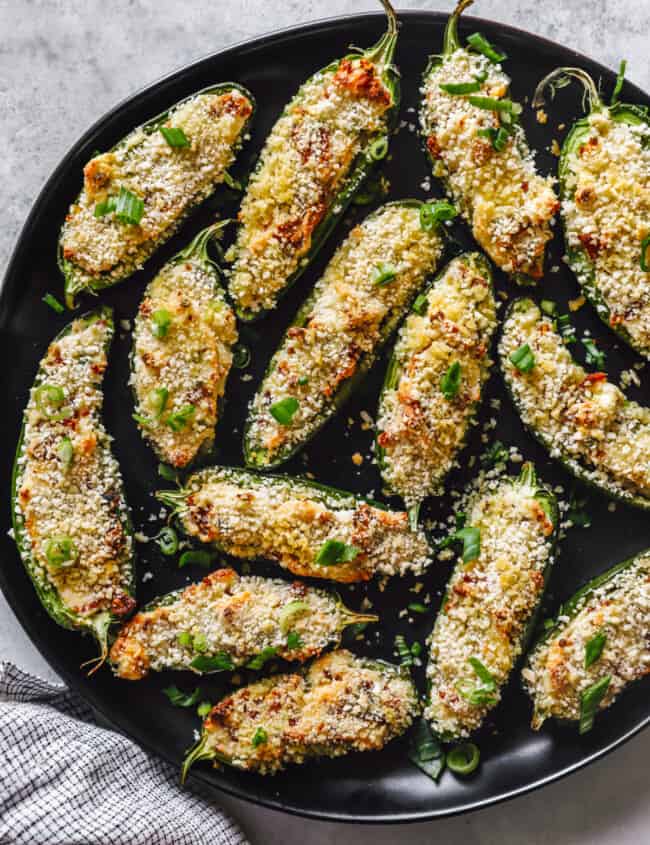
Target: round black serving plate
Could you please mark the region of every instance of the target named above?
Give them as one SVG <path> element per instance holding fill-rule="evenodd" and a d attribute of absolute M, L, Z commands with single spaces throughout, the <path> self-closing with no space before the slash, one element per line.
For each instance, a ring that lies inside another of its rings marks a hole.
<path fill-rule="evenodd" d="M 240 156 L 238 170 L 245 171 L 284 104 L 308 75 L 346 52 L 350 43 L 366 46 L 376 41 L 385 24 L 380 14 L 328 20 L 266 36 L 198 61 L 129 98 L 94 125 L 68 153 L 39 196 L 24 227 L 6 275 L 0 301 L 4 412 L 1 417 L 3 501 L 0 582 L 8 601 L 36 646 L 57 672 L 111 723 L 151 750 L 178 765 L 199 724 L 195 712 L 173 708 L 160 691 L 171 682 L 192 689 L 198 680 L 191 675 L 165 673 L 135 684 L 117 680 L 105 668 L 89 679 L 78 666 L 95 652 L 92 641 L 57 627 L 42 609 L 8 534 L 11 465 L 22 413 L 39 359 L 53 336 L 71 316 L 54 314 L 41 300 L 48 290 L 62 299 L 62 280 L 55 262 L 58 231 L 67 208 L 81 187 L 82 167 L 96 149 L 107 149 L 129 130 L 202 87 L 225 80 L 241 81 L 259 102 L 252 138 Z M 480 769 L 464 781 L 446 771 L 438 786 L 407 761 L 405 737 L 379 753 L 311 763 L 271 778 L 196 765 L 191 780 L 270 807 L 309 816 L 343 821 L 384 822 L 423 820 L 484 806 L 540 786 L 595 760 L 641 730 L 650 720 L 647 682 L 638 685 L 598 719 L 592 732 L 580 738 L 575 728 L 548 723 L 538 734 L 529 729 L 530 706 L 515 674 L 499 708 L 477 738 L 482 754 Z M 585 498 L 593 527 L 569 530 L 563 541 L 545 605 L 549 613 L 587 579 L 650 544 L 647 516 L 580 487 L 524 432 L 495 371 L 476 431 L 448 488 L 460 489 L 475 472 L 486 433 L 520 449 L 524 457 L 534 460 L 544 481 Z M 157 475 L 157 462 L 136 431 L 128 383 L 129 322 L 134 316 L 144 287 L 161 265 L 216 214 L 235 215 L 238 197 L 222 190 L 217 201 L 207 205 L 135 277 L 102 294 L 99 301 L 114 305 L 117 329 L 106 380 L 105 417 L 124 476 L 136 528 L 151 538 L 162 524 L 152 491 L 166 484 Z M 428 55 L 440 51 L 446 17 L 440 13 L 403 13 L 396 59 L 402 75 L 401 123 L 384 170 L 391 184 L 389 199 L 441 195 L 440 186 L 431 178 L 417 131 L 418 88 Z M 374 416 L 385 360 L 384 356 L 353 400 L 285 470 L 291 474 L 309 471 L 320 481 L 381 498 L 381 481 L 370 456 L 372 433 L 362 422 L 362 411 Z M 245 409 L 285 326 L 350 226 L 369 211 L 355 208 L 278 310 L 266 319 L 240 331 L 253 353 L 250 368 L 230 374 L 225 412 L 218 429 L 215 462 L 241 465 L 241 438 Z M 431 595 L 431 615 L 410 620 L 399 612 L 413 599 L 413 579 L 391 581 L 382 592 L 374 585 L 341 589 L 348 603 L 357 607 L 366 593 L 381 616 L 381 624 L 368 629 L 365 641 L 353 641 L 352 649 L 392 659 L 395 634 L 424 643 L 451 566 L 437 562 L 424 577 L 419 599 Z M 615 79 L 611 71 L 564 47 L 496 23 L 466 17 L 459 26 L 463 37 L 478 29 L 507 51 L 514 98 L 528 103 L 537 81 L 553 67 L 569 64 L 584 67 L 610 91 Z M 547 109 L 550 121 L 541 127 L 528 107 L 522 118 L 542 171 L 555 172 L 558 160 L 548 151 L 553 137 L 560 141 L 580 110 L 580 92 L 574 87 L 561 90 Z M 202 570 L 180 570 L 151 542 L 138 545 L 138 603 L 202 577 Z M 588 329 L 607 353 L 607 371 L 615 378 L 640 359 L 620 346 L 587 305 L 572 317 L 579 337 Z M 580 292 L 562 259 L 563 245 L 559 231 L 550 251 L 545 279 L 533 295 L 556 299 L 562 308 Z M 205 695 L 214 699 L 232 686 L 228 677 L 203 680 Z M 447 497 L 429 503 L 427 516 L 435 520 L 447 518 L 452 503 Z M 648 105 L 650 98 L 628 83 L 621 99 Z M 509 298 L 522 293 L 497 273 L 498 292 Z M 459 245 L 472 247 L 465 227 L 459 224 L 451 232 Z M 648 388 L 629 390 L 631 397 L 650 404 Z M 286 572 L 256 566 L 257 570 L 286 578 Z M 365 457 L 358 469 L 350 458 L 356 451 Z M 85 299 L 81 311 L 93 306 L 94 300 Z M 423 668 L 415 672 L 422 689 Z M 575 343 L 578 358 L 585 351 Z"/>

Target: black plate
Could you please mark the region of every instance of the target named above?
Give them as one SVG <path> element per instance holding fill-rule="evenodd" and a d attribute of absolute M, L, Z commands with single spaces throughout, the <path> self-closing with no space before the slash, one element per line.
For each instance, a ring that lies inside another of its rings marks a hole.
<path fill-rule="evenodd" d="M 354 44 L 367 46 L 377 38 L 385 23 L 377 14 L 321 22 L 267 36 L 199 61 L 140 92 L 105 116 L 73 147 L 45 186 L 26 222 L 8 270 L 0 302 L 5 410 L 1 417 L 4 524 L 9 526 L 9 474 L 22 412 L 38 362 L 51 338 L 70 317 L 55 315 L 40 299 L 49 290 L 61 297 L 63 282 L 54 262 L 60 221 L 80 188 L 82 167 L 95 149 L 106 149 L 133 127 L 204 86 L 233 78 L 251 89 L 259 104 L 254 137 L 239 160 L 247 165 L 281 109 L 303 79 Z M 592 733 L 580 738 L 575 729 L 550 724 L 537 734 L 528 729 L 530 706 L 515 678 L 495 716 L 479 737 L 483 764 L 474 777 L 462 781 L 447 772 L 437 786 L 406 761 L 404 739 L 381 752 L 316 763 L 268 779 L 232 771 L 219 773 L 197 765 L 192 777 L 203 784 L 278 809 L 331 820 L 386 822 L 427 819 L 483 806 L 540 786 L 588 763 L 625 741 L 650 722 L 647 682 L 638 685 L 598 721 Z M 88 680 L 78 666 L 94 653 L 92 642 L 55 626 L 40 606 L 10 538 L 2 532 L 0 580 L 7 599 L 33 641 L 57 672 L 108 720 L 149 749 L 178 764 L 199 723 L 193 713 L 171 708 L 159 690 L 172 681 L 194 687 L 194 676 L 159 676 L 134 684 L 114 679 L 106 668 Z M 402 128 L 393 143 L 386 171 L 392 185 L 390 198 L 440 194 L 440 186 L 421 187 L 430 176 L 415 127 L 419 80 L 429 54 L 440 49 L 445 17 L 434 13 L 403 13 L 397 59 L 403 78 Z M 647 516 L 620 505 L 611 513 L 605 497 L 590 493 L 591 530 L 572 529 L 563 542 L 547 602 L 550 610 L 590 577 L 650 544 Z M 361 410 L 374 414 L 384 361 L 380 362 L 339 420 L 330 423 L 301 456 L 286 467 L 288 472 L 312 471 L 320 481 L 380 495 L 379 474 L 367 458 L 359 470 L 350 461 L 354 451 L 368 456 L 372 433 L 359 425 Z M 118 329 L 106 384 L 106 422 L 113 434 L 137 528 L 152 536 L 161 523 L 149 521 L 149 514 L 158 512 L 149 494 L 161 484 L 152 453 L 142 442 L 131 419 L 132 401 L 127 385 L 128 332 Z M 217 462 L 241 463 L 241 431 L 245 408 L 281 332 L 345 232 L 341 226 L 277 313 L 241 333 L 253 350 L 253 364 L 247 373 L 233 372 L 228 385 L 228 404 L 218 432 Z M 525 100 L 543 74 L 560 64 L 578 64 L 602 79 L 608 92 L 615 78 L 609 70 L 565 48 L 509 27 L 469 18 L 460 24 L 463 36 L 478 28 L 507 51 L 515 98 Z M 544 480 L 569 492 L 574 483 L 524 432 L 495 374 L 480 422 L 496 424 L 496 435 L 536 462 Z M 391 658 L 395 634 L 423 641 L 432 623 L 420 618 L 412 625 L 398 613 L 412 598 L 410 581 L 392 582 L 383 594 L 371 586 L 367 592 L 383 617 L 383 625 L 369 636 L 371 646 L 356 642 L 352 647 Z M 115 307 L 117 321 L 133 319 L 145 282 L 214 214 L 214 206 L 197 213 L 143 271 L 100 297 Z M 581 106 L 578 90 L 563 89 L 549 109 L 550 123 L 541 128 L 528 108 L 522 118 L 543 171 L 555 171 L 557 161 L 547 150 L 560 122 L 569 125 Z M 201 571 L 178 571 L 149 543 L 140 547 L 138 598 L 140 602 L 201 577 Z M 618 347 L 587 305 L 573 318 L 580 334 L 587 328 L 604 343 L 609 373 L 615 375 L 638 360 L 631 351 Z M 542 293 L 563 303 L 579 294 L 576 283 L 561 261 L 563 249 L 559 236 L 552 249 Z M 439 563 L 424 579 L 435 609 L 450 568 Z M 623 100 L 649 104 L 646 94 L 626 83 Z M 464 471 L 482 444 L 479 428 L 463 458 Z M 431 504 L 431 516 L 446 516 L 450 502 L 443 500 Z M 227 681 L 204 682 L 205 690 L 215 698 Z M 363 588 L 344 590 L 350 604 L 359 605 Z M 499 289 L 512 297 L 516 288 L 500 277 Z M 462 244 L 472 244 L 461 225 L 454 232 Z M 629 393 L 649 405 L 648 389 Z M 229 201 L 219 210 L 233 215 L 237 204 Z M 499 411 L 489 404 L 495 397 L 503 400 Z M 452 481 L 458 486 L 466 476 L 461 473 Z M 348 431 L 347 418 L 356 420 Z"/>

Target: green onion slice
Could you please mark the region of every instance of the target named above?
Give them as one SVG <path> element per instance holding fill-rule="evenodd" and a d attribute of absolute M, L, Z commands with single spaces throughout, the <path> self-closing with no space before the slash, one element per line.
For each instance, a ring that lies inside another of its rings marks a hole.
<path fill-rule="evenodd" d="M 383 286 L 391 282 L 396 278 L 397 272 L 394 266 L 390 264 L 382 263 L 375 267 L 373 275 L 373 284 L 376 286 Z"/>
<path fill-rule="evenodd" d="M 279 616 L 279 623 L 281 631 L 286 634 L 297 617 L 309 612 L 309 606 L 305 601 L 295 600 L 290 602 L 281 609 Z"/>
<path fill-rule="evenodd" d="M 258 747 L 259 745 L 267 743 L 268 739 L 268 734 L 266 730 L 262 727 L 258 727 L 255 732 L 252 738 L 251 742 L 253 747 Z"/>
<path fill-rule="evenodd" d="M 121 222 L 127 224 L 135 225 L 139 224 L 144 212 L 144 201 L 135 194 L 122 186 L 115 202 L 115 217 Z"/>
<path fill-rule="evenodd" d="M 435 227 L 442 223 L 454 219 L 458 214 L 458 210 L 449 202 L 443 200 L 430 203 L 423 203 L 420 208 L 419 217 L 421 229 L 425 231 L 430 231 Z"/>
<path fill-rule="evenodd" d="M 410 740 L 408 754 L 409 760 L 413 763 L 432 779 L 437 781 L 445 768 L 445 754 L 443 748 L 426 721 L 422 719 L 415 724 Z"/>
<path fill-rule="evenodd" d="M 159 130 L 170 147 L 181 148 L 190 146 L 190 142 L 182 128 L 161 126 Z"/>
<path fill-rule="evenodd" d="M 201 695 L 201 691 L 200 687 L 195 688 L 191 693 L 186 693 L 174 685 L 172 685 L 162 690 L 172 705 L 185 708 L 194 706 L 199 700 Z"/>
<path fill-rule="evenodd" d="M 455 532 L 455 539 L 463 541 L 463 560 L 466 564 L 478 558 L 480 553 L 480 529 L 472 526 L 467 526 Z"/>
<path fill-rule="evenodd" d="M 116 207 L 116 203 L 114 198 L 109 197 L 104 201 L 96 204 L 93 212 L 95 218 L 100 218 L 111 212 L 115 211 Z"/>
<path fill-rule="evenodd" d="M 500 127 L 497 129 L 493 127 L 484 129 L 480 129 L 477 134 L 481 137 L 487 138 L 491 143 L 494 149 L 498 152 L 502 152 L 506 147 L 510 134 L 504 127 Z"/>
<path fill-rule="evenodd" d="M 153 423 L 149 418 L 139 414 L 133 412 L 132 417 L 141 427 L 148 428 L 152 427 Z"/>
<path fill-rule="evenodd" d="M 188 424 L 190 420 L 194 415 L 196 410 L 195 406 L 186 403 L 179 411 L 169 414 L 165 420 L 166 425 L 170 427 L 175 432 L 182 431 Z"/>
<path fill-rule="evenodd" d="M 517 115 L 521 113 L 522 109 L 521 105 L 507 98 L 500 99 L 484 96 L 469 96 L 468 100 L 470 104 L 482 109 L 508 113 L 513 115 Z"/>
<path fill-rule="evenodd" d="M 612 679 L 611 675 L 607 675 L 586 689 L 581 695 L 579 731 L 581 735 L 590 731 L 593 727 L 595 716 L 601 703 L 607 692 Z"/>
<path fill-rule="evenodd" d="M 476 744 L 470 742 L 466 742 L 455 746 L 447 754 L 447 765 L 450 770 L 459 775 L 468 775 L 475 771 L 479 764 L 480 758 L 480 751 Z"/>
<path fill-rule="evenodd" d="M 43 296 L 42 301 L 50 307 L 54 311 L 59 314 L 63 313 L 65 309 L 63 305 L 49 292 Z"/>
<path fill-rule="evenodd" d="M 155 418 L 159 418 L 162 414 L 166 407 L 169 395 L 169 391 L 165 388 L 155 388 L 148 393 L 147 398 L 147 404 L 151 409 Z"/>
<path fill-rule="evenodd" d="M 453 400 L 457 395 L 460 387 L 461 379 L 461 363 L 457 361 L 451 364 L 443 376 L 440 383 L 440 387 L 444 397 L 448 400 Z"/>
<path fill-rule="evenodd" d="M 266 662 L 277 655 L 277 648 L 272 646 L 267 646 L 247 663 L 246 662 L 246 667 L 254 670 L 260 670 Z"/>
<path fill-rule="evenodd" d="M 230 656 L 223 651 L 211 656 L 200 654 L 191 661 L 190 667 L 200 672 L 207 673 L 226 671 L 232 671 L 235 667 Z"/>
<path fill-rule="evenodd" d="M 287 426 L 291 423 L 292 419 L 299 407 L 299 402 L 293 397 L 287 397 L 273 404 L 269 407 L 269 411 L 276 421 L 283 425 Z"/>
<path fill-rule="evenodd" d="M 158 475 L 167 481 L 174 482 L 178 482 L 178 475 L 176 471 L 171 467 L 162 463 L 158 463 Z"/>
<path fill-rule="evenodd" d="M 72 539 L 65 535 L 56 535 L 45 541 L 44 548 L 44 552 L 49 565 L 55 568 L 59 568 L 71 566 L 75 563 L 78 557 L 78 551 Z"/>
<path fill-rule="evenodd" d="M 408 605 L 408 610 L 420 614 L 424 614 L 428 613 L 428 609 L 424 604 L 415 602 Z"/>
<path fill-rule="evenodd" d="M 157 543 L 162 553 L 166 556 L 172 556 L 178 551 L 179 542 L 177 532 L 171 526 L 165 526 L 159 533 L 156 538 Z"/>
<path fill-rule="evenodd" d="M 597 367 L 602 370 L 604 367 L 606 358 L 604 353 L 600 350 L 598 348 L 593 340 L 588 337 L 582 337 L 582 343 L 586 352 L 586 363 Z"/>
<path fill-rule="evenodd" d="M 598 631 L 586 644 L 585 649 L 584 668 L 587 669 L 600 658 L 607 639 L 607 634 L 603 631 Z"/>
<path fill-rule="evenodd" d="M 384 136 L 384 137 L 378 139 L 372 143 L 368 151 L 370 158 L 375 161 L 379 161 L 385 158 L 388 152 L 389 146 L 388 138 Z"/>
<path fill-rule="evenodd" d="M 298 385 L 303 386 L 307 385 L 309 383 L 309 379 L 308 376 L 302 376 L 298 378 Z"/>
<path fill-rule="evenodd" d="M 440 89 L 444 92 L 451 95 L 462 95 L 479 92 L 481 88 L 481 82 L 478 80 L 474 80 L 470 82 L 458 83 L 452 83 L 440 84 Z"/>
<path fill-rule="evenodd" d="M 471 48 L 484 55 L 494 63 L 499 63 L 507 59 L 507 54 L 498 51 L 482 34 L 477 32 L 468 36 L 467 41 Z"/>
<path fill-rule="evenodd" d="M 287 635 L 286 643 L 287 649 L 292 650 L 296 650 L 302 648 L 304 644 L 301 638 L 299 633 L 295 631 L 290 631 Z"/>
<path fill-rule="evenodd" d="M 645 272 L 650 272 L 650 265 L 648 253 L 650 249 L 650 234 L 643 239 L 641 244 L 641 248 L 640 265 L 641 269 Z"/>
<path fill-rule="evenodd" d="M 323 566 L 329 566 L 352 561 L 360 554 L 361 550 L 357 547 L 338 540 L 328 539 L 321 547 L 315 559 L 315 564 Z"/>
<path fill-rule="evenodd" d="M 552 317 L 556 315 L 557 309 L 556 303 L 550 300 L 542 300 L 540 303 L 540 308 L 546 315 Z"/>
<path fill-rule="evenodd" d="M 613 106 L 617 103 L 624 83 L 627 64 L 627 60 L 622 60 L 619 65 L 619 69 L 615 86 L 611 100 L 610 105 Z"/>
<path fill-rule="evenodd" d="M 208 650 L 208 642 L 206 636 L 202 633 L 197 633 L 192 640 L 192 647 L 195 652 L 202 653 Z"/>
<path fill-rule="evenodd" d="M 170 312 L 164 309 L 156 310 L 152 315 L 152 319 L 151 330 L 154 336 L 159 339 L 163 339 L 167 336 L 169 328 L 172 322 L 172 316 Z"/>
<path fill-rule="evenodd" d="M 226 171 L 223 176 L 223 180 L 227 187 L 234 191 L 242 191 L 243 189 L 241 182 L 235 179 Z"/>
<path fill-rule="evenodd" d="M 177 635 L 177 640 L 180 645 L 188 648 L 192 646 L 192 636 L 189 632 L 185 631 Z"/>
<path fill-rule="evenodd" d="M 535 367 L 535 358 L 533 353 L 528 344 L 524 344 L 516 350 L 510 356 L 511 363 L 522 373 L 528 373 Z"/>
<path fill-rule="evenodd" d="M 197 714 L 202 720 L 206 717 L 212 709 L 213 706 L 211 702 L 207 700 L 203 700 L 197 708 Z"/>
<path fill-rule="evenodd" d="M 428 306 L 428 298 L 426 294 L 422 293 L 417 296 L 414 302 L 412 308 L 418 315 L 422 316 L 426 313 Z"/>
<path fill-rule="evenodd" d="M 400 659 L 400 665 L 408 667 L 413 666 L 414 662 L 412 653 L 403 634 L 399 634 L 395 636 L 394 645 L 396 651 Z"/>
<path fill-rule="evenodd" d="M 245 369 L 251 363 L 251 353 L 249 348 L 243 343 L 238 343 L 234 346 L 233 353 L 232 364 L 235 369 Z"/>
<path fill-rule="evenodd" d="M 71 439 L 66 436 L 60 442 L 57 449 L 57 453 L 64 468 L 68 469 L 72 464 L 74 456 L 74 451 Z"/>

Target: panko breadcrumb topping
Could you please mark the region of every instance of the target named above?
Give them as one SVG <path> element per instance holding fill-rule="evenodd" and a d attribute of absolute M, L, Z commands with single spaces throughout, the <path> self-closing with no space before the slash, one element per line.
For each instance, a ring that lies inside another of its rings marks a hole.
<path fill-rule="evenodd" d="M 273 775 L 290 764 L 299 764 L 310 758 L 339 756 L 355 751 L 379 750 L 408 729 L 419 711 L 417 692 L 409 676 L 393 665 L 357 657 L 345 650 L 339 650 L 318 659 L 304 673 L 278 675 L 247 686 L 220 701 L 207 716 L 203 726 L 201 755 L 243 769 Z"/>
<path fill-rule="evenodd" d="M 499 128 L 498 113 L 471 104 L 466 96 L 448 94 L 440 88 L 441 84 L 464 83 L 484 79 L 477 95 L 501 100 L 507 97 L 510 80 L 500 67 L 485 57 L 461 48 L 442 58 L 442 63 L 428 75 L 424 83 L 420 119 L 428 150 L 435 162 L 434 175 L 444 180 L 454 201 L 469 224 L 478 243 L 501 269 L 510 274 L 521 274 L 537 279 L 542 277 L 545 247 L 552 236 L 550 222 L 560 206 L 550 179 L 539 176 L 522 128 L 517 127 L 508 139 L 502 151 L 497 151 L 489 138 L 478 135 L 479 131 Z"/>

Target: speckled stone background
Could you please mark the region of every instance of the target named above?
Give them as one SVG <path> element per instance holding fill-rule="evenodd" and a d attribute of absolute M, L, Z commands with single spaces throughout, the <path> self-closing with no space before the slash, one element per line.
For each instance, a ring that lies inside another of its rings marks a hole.
<path fill-rule="evenodd" d="M 339 14 L 377 9 L 373 0 L 285 0 L 281 3 L 264 0 L 84 0 L 0 0 L 0 265 L 3 269 L 29 207 L 50 172 L 80 134 L 109 108 L 139 88 L 183 64 L 228 45 L 271 30 Z M 240 822 L 255 845 L 349 845 L 417 845 L 436 841 L 450 845 L 640 845 L 650 842 L 648 763 L 650 756 L 650 732 L 646 732 L 603 761 L 559 783 L 515 801 L 455 819 L 403 827 L 355 827 L 301 820 L 225 798 L 222 803 Z M 614 68 L 622 56 L 628 59 L 628 77 L 646 89 L 650 89 L 650 0 L 477 0 L 474 12 L 565 43 Z M 0 595 L 0 659 L 10 658 L 33 672 L 52 677 L 52 673 L 26 637 Z M 399 0 L 399 8 L 451 10 L 453 0 Z"/>

